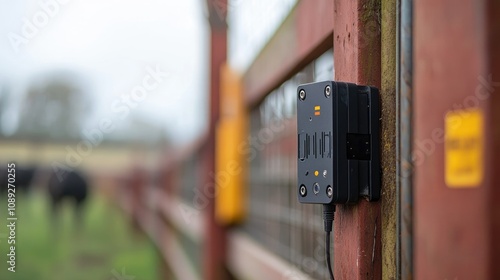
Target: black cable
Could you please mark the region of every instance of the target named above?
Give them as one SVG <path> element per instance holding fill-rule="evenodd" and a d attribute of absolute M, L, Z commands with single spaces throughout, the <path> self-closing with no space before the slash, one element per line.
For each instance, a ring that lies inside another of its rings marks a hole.
<path fill-rule="evenodd" d="M 332 269 L 331 265 L 330 254 L 330 234 L 332 230 L 334 217 L 335 212 L 336 208 L 334 204 L 325 204 L 323 205 L 323 209 L 324 229 L 326 234 L 325 245 L 326 245 L 325 252 L 326 256 L 327 266 L 331 280 L 335 280 Z"/>
<path fill-rule="evenodd" d="M 331 280 L 334 280 L 334 277 L 331 265 L 330 254 L 330 234 L 329 231 L 326 235 L 326 260 L 329 273 L 330 277 Z"/>

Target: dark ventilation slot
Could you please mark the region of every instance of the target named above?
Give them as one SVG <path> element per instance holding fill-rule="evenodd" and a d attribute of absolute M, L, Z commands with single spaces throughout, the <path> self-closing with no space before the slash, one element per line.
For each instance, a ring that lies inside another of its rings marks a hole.
<path fill-rule="evenodd" d="M 299 134 L 298 135 L 298 156 L 299 160 L 304 161 L 306 156 L 306 152 L 307 148 L 306 144 L 306 135 L 305 133 L 301 133 Z"/>

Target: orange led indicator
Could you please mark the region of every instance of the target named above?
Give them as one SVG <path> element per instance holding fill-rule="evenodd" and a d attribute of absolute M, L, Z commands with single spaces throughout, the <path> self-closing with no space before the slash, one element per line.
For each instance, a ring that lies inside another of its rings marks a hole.
<path fill-rule="evenodd" d="M 314 107 L 315 113 L 314 114 L 315 116 L 319 116 L 320 114 L 320 106 L 316 106 Z"/>

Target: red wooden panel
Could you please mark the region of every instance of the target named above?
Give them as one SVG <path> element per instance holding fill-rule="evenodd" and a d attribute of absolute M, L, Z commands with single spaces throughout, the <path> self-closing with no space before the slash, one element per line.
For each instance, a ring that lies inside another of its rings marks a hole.
<path fill-rule="evenodd" d="M 415 275 L 417 279 L 499 279 L 500 269 L 497 264 L 500 248 L 498 240 L 500 215 L 496 201 L 500 194 L 498 175 L 500 170 L 498 163 L 500 134 L 498 128 L 500 103 L 494 81 L 499 81 L 498 54 L 498 34 L 491 31 L 498 30 L 498 4 L 492 6 L 488 13 L 488 1 L 464 0 L 458 5 L 452 0 L 438 1 L 424 0 L 415 2 L 415 84 L 415 110 L 414 121 L 415 125 L 414 148 L 416 173 L 415 180 Z M 485 169 L 482 183 L 464 188 L 452 188 L 445 182 L 445 152 L 442 133 L 444 128 L 445 113 L 468 108 L 478 108 L 484 113 L 485 121 L 483 140 L 484 162 Z"/>

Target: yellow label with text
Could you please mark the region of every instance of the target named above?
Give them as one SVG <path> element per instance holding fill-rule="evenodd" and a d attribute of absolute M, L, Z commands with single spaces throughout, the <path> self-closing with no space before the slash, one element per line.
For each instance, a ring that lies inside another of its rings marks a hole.
<path fill-rule="evenodd" d="M 469 109 L 467 110 L 460 110 L 448 112 L 445 118 L 445 181 L 447 186 L 451 188 L 472 188 L 477 187 L 482 183 L 483 177 L 483 155 L 484 135 L 483 114 L 480 109 Z"/>

